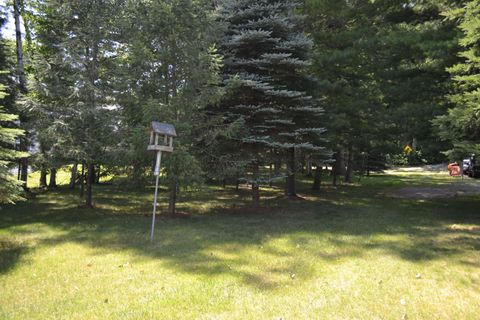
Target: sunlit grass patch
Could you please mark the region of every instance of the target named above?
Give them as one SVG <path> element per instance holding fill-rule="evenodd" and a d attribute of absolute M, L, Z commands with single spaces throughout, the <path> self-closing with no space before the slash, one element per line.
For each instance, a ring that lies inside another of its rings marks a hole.
<path fill-rule="evenodd" d="M 300 181 L 299 193 L 305 200 L 291 201 L 282 197 L 282 189 L 277 186 L 263 189 L 264 205 L 272 206 L 272 210 L 243 214 L 241 209 L 249 204 L 249 190 L 245 188 L 237 192 L 230 185 L 226 189 L 206 186 L 198 192 L 183 192 L 178 207 L 193 214 L 189 219 L 158 219 L 154 243 L 149 242 L 152 189 L 130 190 L 114 185 L 94 186 L 96 210 L 81 209 L 78 193 L 66 189 L 40 194 L 33 200 L 2 210 L 0 217 L 0 319 L 19 319 L 78 318 L 85 319 L 194 319 L 400 319 L 405 315 L 411 319 L 476 319 L 480 308 L 480 215 L 480 197 L 463 197 L 448 199 L 395 199 L 383 197 L 381 191 L 392 186 L 400 188 L 411 184 L 428 185 L 450 182 L 449 177 L 393 175 L 364 177 L 359 185 L 333 187 L 324 183 L 320 192 L 311 192 L 306 178 Z M 166 206 L 167 193 L 162 192 L 159 200 Z"/>

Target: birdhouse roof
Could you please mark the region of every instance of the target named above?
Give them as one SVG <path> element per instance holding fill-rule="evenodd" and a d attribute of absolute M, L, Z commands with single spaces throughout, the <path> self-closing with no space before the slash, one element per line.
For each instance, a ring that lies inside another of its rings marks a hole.
<path fill-rule="evenodd" d="M 177 136 L 175 128 L 170 124 L 153 121 L 151 124 L 151 128 L 155 133 L 170 136 L 175 137 Z"/>

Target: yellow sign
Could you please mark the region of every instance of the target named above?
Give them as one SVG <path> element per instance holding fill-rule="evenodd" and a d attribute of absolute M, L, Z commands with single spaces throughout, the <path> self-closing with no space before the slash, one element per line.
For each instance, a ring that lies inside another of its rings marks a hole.
<path fill-rule="evenodd" d="M 408 145 L 404 147 L 403 152 L 407 154 L 408 155 L 413 152 L 413 149 Z"/>

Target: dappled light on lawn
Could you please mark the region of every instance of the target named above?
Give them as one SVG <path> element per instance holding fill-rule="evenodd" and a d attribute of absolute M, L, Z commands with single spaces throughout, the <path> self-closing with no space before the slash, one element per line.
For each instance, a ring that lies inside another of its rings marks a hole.
<path fill-rule="evenodd" d="M 385 188 L 405 188 L 404 175 L 366 177 L 364 186 L 341 186 L 335 189 L 325 186 L 326 195 L 310 193 L 306 184 L 298 186 L 305 201 L 280 200 L 272 210 L 257 214 L 242 214 L 238 208 L 248 203 L 248 193 L 236 195 L 233 190 L 218 191 L 210 190 L 185 196 L 178 206 L 195 214 L 188 219 L 160 219 L 157 225 L 155 242 L 149 243 L 149 206 L 143 203 L 151 192 L 115 191 L 116 197 L 104 197 L 114 186 L 98 187 L 98 209 L 78 209 L 76 198 L 65 190 L 38 195 L 34 201 L 4 210 L 0 220 L 0 299 L 5 302 L 0 309 L 2 318 L 44 318 L 54 315 L 75 314 L 82 318 L 136 318 L 163 317 L 167 311 L 172 319 L 194 318 L 200 314 L 208 314 L 215 318 L 275 318 L 314 318 L 321 314 L 328 318 L 366 318 L 376 315 L 400 319 L 405 313 L 410 318 L 427 318 L 433 314 L 443 318 L 474 318 L 480 307 L 479 243 L 480 237 L 478 196 L 427 200 L 389 198 L 381 195 Z M 409 177 L 416 184 L 435 184 L 436 176 Z M 203 198 L 210 198 L 211 206 L 202 207 Z M 273 188 L 269 192 L 281 194 L 282 190 Z"/>

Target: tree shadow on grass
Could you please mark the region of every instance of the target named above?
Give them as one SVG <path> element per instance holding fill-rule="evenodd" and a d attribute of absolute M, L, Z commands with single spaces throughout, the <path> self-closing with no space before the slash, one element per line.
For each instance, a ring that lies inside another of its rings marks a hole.
<path fill-rule="evenodd" d="M 139 199 L 128 193 L 119 196 L 126 214 L 121 216 L 108 205 L 93 210 L 79 209 L 68 193 L 60 192 L 54 195 L 46 195 L 26 205 L 20 205 L 4 214 L 0 220 L 0 227 L 19 234 L 34 223 L 42 223 L 59 230 L 58 235 L 38 240 L 36 246 L 55 246 L 68 241 L 90 246 L 97 255 L 119 250 L 134 253 L 133 259 L 157 259 L 174 271 L 209 277 L 227 275 L 237 278 L 246 285 L 263 290 L 273 290 L 288 284 L 296 277 L 306 281 L 316 276 L 318 262 L 334 264 L 346 258 L 364 258 L 373 250 L 411 262 L 428 261 L 468 253 L 479 249 L 480 231 L 476 229 L 449 228 L 444 226 L 462 223 L 480 225 L 478 202 L 468 199 L 419 201 L 378 198 L 359 189 L 352 196 L 333 192 L 327 195 L 315 195 L 315 201 L 282 201 L 276 210 L 260 215 L 232 214 L 227 208 L 208 215 L 196 215 L 189 219 L 158 219 L 155 241 L 151 244 L 148 240 L 150 217 L 127 214 L 139 210 Z M 0 251 L 0 274 L 11 271 L 27 248 L 21 244 L 7 243 L 4 250 Z"/>
<path fill-rule="evenodd" d="M 13 269 L 19 261 L 24 253 L 28 252 L 28 248 L 25 244 L 18 242 L 0 239 L 0 274 L 6 273 Z"/>

